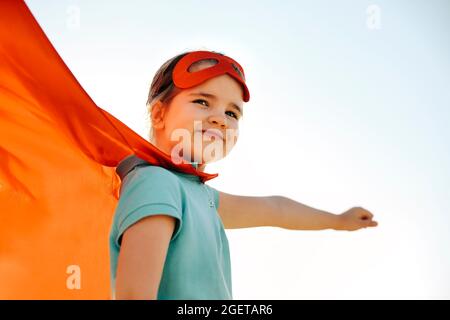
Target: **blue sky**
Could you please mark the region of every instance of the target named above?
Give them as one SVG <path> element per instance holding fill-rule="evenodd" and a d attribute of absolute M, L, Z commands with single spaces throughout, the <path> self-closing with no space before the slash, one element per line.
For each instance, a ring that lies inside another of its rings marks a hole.
<path fill-rule="evenodd" d="M 238 60 L 245 70 L 252 100 L 246 105 L 239 143 L 227 158 L 209 166 L 206 171 L 220 174 L 209 185 L 226 192 L 247 195 L 283 195 L 305 204 L 338 214 L 354 206 L 362 206 L 374 213 L 380 224 L 378 228 L 351 233 L 331 231 L 290 231 L 277 228 L 258 228 L 227 231 L 231 247 L 234 299 L 386 298 L 450 298 L 450 147 L 450 3 L 446 1 L 255 1 L 105 1 L 69 0 L 57 1 L 27 0 L 27 4 L 66 63 L 97 104 L 114 115 L 144 137 L 148 128 L 145 116 L 145 103 L 150 82 L 158 67 L 169 58 L 185 50 L 204 49 L 220 51 Z M 373 29 L 373 15 L 368 8 L 372 4 L 378 11 L 377 29 Z"/>

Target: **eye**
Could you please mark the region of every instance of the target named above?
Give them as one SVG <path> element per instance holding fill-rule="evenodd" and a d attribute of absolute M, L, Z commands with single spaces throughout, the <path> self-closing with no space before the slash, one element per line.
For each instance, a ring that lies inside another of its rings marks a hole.
<path fill-rule="evenodd" d="M 234 112 L 232 111 L 227 111 L 227 113 L 231 113 L 233 115 L 230 115 L 236 119 L 239 119 L 238 115 Z"/>
<path fill-rule="evenodd" d="M 206 100 L 202 99 L 197 99 L 192 102 L 195 103 L 201 104 L 205 106 L 209 106 L 208 102 Z"/>
<path fill-rule="evenodd" d="M 195 103 L 200 104 L 206 107 L 209 107 L 209 102 L 203 99 L 197 99 L 191 102 Z M 233 117 L 238 120 L 239 120 L 239 115 L 232 111 L 227 111 L 226 114 L 228 114 L 232 117 Z"/>

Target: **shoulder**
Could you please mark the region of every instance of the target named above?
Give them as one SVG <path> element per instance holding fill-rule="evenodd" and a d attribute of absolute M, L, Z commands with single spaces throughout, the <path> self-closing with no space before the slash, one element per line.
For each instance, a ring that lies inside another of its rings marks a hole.
<path fill-rule="evenodd" d="M 117 208 L 118 213 L 124 212 L 127 214 L 144 207 L 155 206 L 159 206 L 163 204 L 171 207 L 177 210 L 182 210 L 183 194 L 179 179 L 174 173 L 167 169 L 161 167 L 149 165 L 137 167 L 130 171 L 123 181 L 120 192 L 119 201 Z M 158 207 L 159 211 L 163 209 Z"/>
<path fill-rule="evenodd" d="M 169 170 L 165 168 L 158 166 L 150 165 L 145 166 L 140 166 L 136 167 L 131 171 L 128 174 L 123 180 L 120 193 L 122 194 L 125 193 L 133 192 L 133 190 L 158 190 L 160 191 L 170 189 L 179 189 L 181 186 L 179 178 L 176 174 Z"/>
<path fill-rule="evenodd" d="M 148 183 L 152 183 L 177 184 L 179 183 L 179 179 L 177 175 L 171 171 L 165 168 L 158 166 L 151 165 L 136 167 L 126 176 L 124 180 L 124 185 L 132 181 L 136 182 L 137 181 L 144 181 Z"/>
<path fill-rule="evenodd" d="M 174 173 L 167 169 L 157 166 L 149 165 L 136 167 L 125 176 L 121 188 L 118 204 L 116 208 L 114 222 L 115 238 L 116 244 L 120 245 L 120 237 L 127 228 L 144 218 L 155 215 L 166 215 L 178 219 L 177 231 L 181 223 L 183 212 L 183 195 L 178 177 Z"/>

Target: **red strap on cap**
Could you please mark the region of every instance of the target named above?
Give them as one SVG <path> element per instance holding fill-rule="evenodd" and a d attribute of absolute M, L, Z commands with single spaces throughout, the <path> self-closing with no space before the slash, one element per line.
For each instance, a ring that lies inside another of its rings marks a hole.
<path fill-rule="evenodd" d="M 190 88 L 199 85 L 207 80 L 220 75 L 228 74 L 238 81 L 242 85 L 244 93 L 243 98 L 244 102 L 248 102 L 250 98 L 250 94 L 245 82 L 245 76 L 243 68 L 234 60 L 229 57 L 216 53 L 208 51 L 195 51 L 187 54 L 176 64 L 172 75 L 175 86 L 182 89 Z M 189 67 L 194 63 L 205 59 L 213 59 L 217 61 L 215 65 L 198 71 L 192 72 L 189 71 Z"/>

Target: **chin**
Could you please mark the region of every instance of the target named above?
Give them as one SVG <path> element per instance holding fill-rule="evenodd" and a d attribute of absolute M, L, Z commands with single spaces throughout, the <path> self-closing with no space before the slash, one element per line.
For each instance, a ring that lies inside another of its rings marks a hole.
<path fill-rule="evenodd" d="M 196 161 L 196 159 L 202 159 L 199 162 L 200 165 L 204 165 L 219 161 L 220 160 L 224 158 L 225 158 L 226 155 L 218 156 L 213 156 L 209 157 L 201 156 L 200 155 L 197 157 L 192 157 L 192 161 Z"/>

